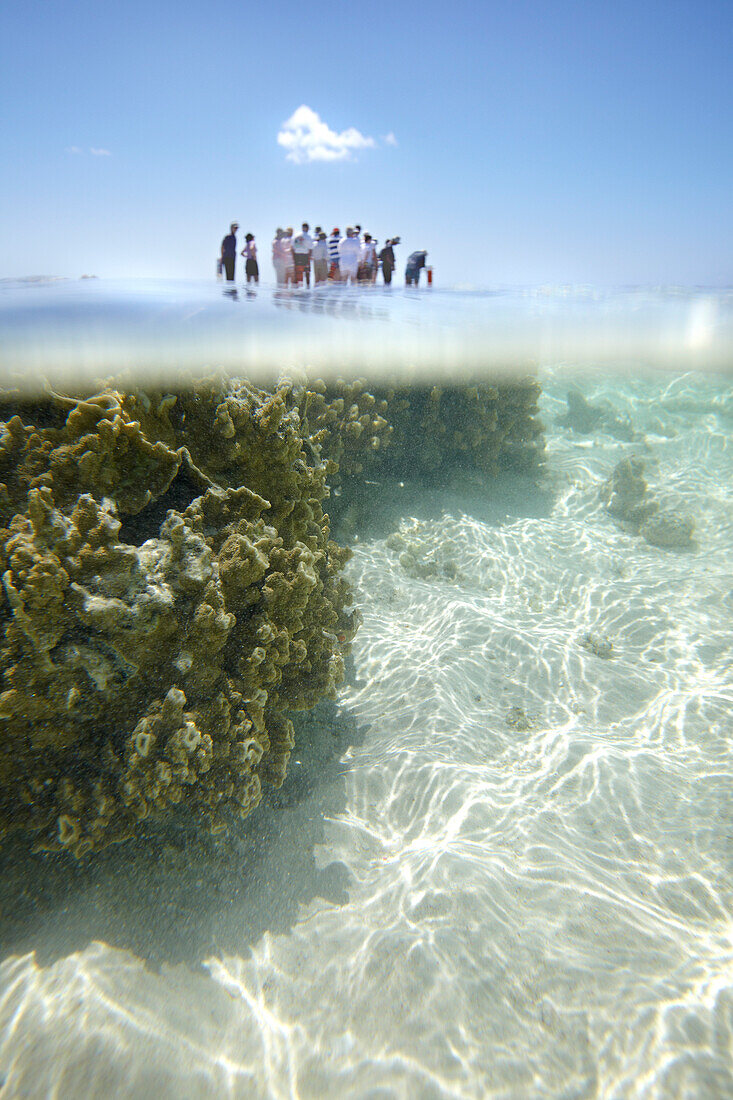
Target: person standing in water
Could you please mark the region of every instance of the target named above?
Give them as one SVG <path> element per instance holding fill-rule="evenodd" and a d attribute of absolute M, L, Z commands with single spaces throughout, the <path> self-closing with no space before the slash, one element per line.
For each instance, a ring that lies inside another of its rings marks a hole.
<path fill-rule="evenodd" d="M 395 265 L 395 259 L 392 240 L 388 239 L 384 247 L 379 254 L 379 259 L 381 263 L 384 283 L 386 285 L 390 285 L 392 280 L 392 275 Z"/>
<path fill-rule="evenodd" d="M 378 264 L 377 256 L 376 245 L 369 233 L 364 233 L 364 241 L 361 250 L 360 277 L 363 282 L 372 283 L 376 280 L 376 272 Z"/>
<path fill-rule="evenodd" d="M 313 240 L 309 234 L 309 223 L 303 223 L 301 234 L 294 238 L 293 244 L 296 285 L 300 283 L 302 278 L 310 289 L 310 265 L 313 246 Z"/>
<path fill-rule="evenodd" d="M 235 275 L 236 253 L 236 231 L 240 228 L 237 222 L 230 224 L 230 233 L 223 238 L 221 245 L 221 260 L 225 270 L 227 281 L 234 281 Z"/>
<path fill-rule="evenodd" d="M 328 273 L 328 244 L 325 232 L 320 231 L 312 251 L 314 281 L 315 285 L 323 284 L 327 281 Z"/>
<path fill-rule="evenodd" d="M 292 271 L 292 247 L 288 247 L 285 234 L 282 228 L 276 229 L 276 235 L 272 243 L 272 259 L 276 274 L 276 279 L 278 286 L 283 286 L 287 284 Z"/>
<path fill-rule="evenodd" d="M 425 262 L 427 255 L 427 251 L 423 250 L 418 250 L 409 255 L 406 267 L 405 276 L 407 286 L 415 285 L 417 287 L 419 284 L 419 276 L 421 269 L 425 267 Z"/>
<path fill-rule="evenodd" d="M 339 256 L 340 232 L 338 227 L 334 227 L 328 241 L 329 271 L 329 278 L 335 281 L 340 281 Z"/>
<path fill-rule="evenodd" d="M 253 234 L 247 233 L 245 238 L 246 244 L 241 254 L 245 259 L 245 271 L 247 284 L 252 281 L 259 284 L 259 274 L 257 256 L 257 250 Z"/>
<path fill-rule="evenodd" d="M 339 246 L 339 265 L 342 281 L 347 282 L 351 280 L 352 286 L 356 281 L 361 255 L 361 244 L 354 228 L 349 227 L 346 231 L 346 237 L 341 239 Z"/>
<path fill-rule="evenodd" d="M 293 249 L 293 237 L 294 231 L 292 227 L 288 227 L 284 233 L 283 240 L 283 244 L 285 251 L 287 263 L 287 276 L 286 281 L 293 285 L 295 280 L 294 250 Z"/>

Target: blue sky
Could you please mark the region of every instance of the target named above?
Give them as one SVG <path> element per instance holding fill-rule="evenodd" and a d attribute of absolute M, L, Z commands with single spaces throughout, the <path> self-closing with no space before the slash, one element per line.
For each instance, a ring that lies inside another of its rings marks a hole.
<path fill-rule="evenodd" d="M 270 278 L 269 242 L 277 225 L 320 223 L 328 230 L 357 222 L 380 238 L 402 236 L 401 261 L 413 248 L 426 247 L 440 285 L 556 283 L 730 285 L 733 281 L 733 174 L 730 59 L 733 54 L 732 0 L 454 0 L 450 3 L 372 0 L 371 4 L 161 0 L 5 0 L 0 17 L 0 72 L 4 165 L 0 178 L 0 276 L 61 275 L 212 277 L 220 240 L 232 218 L 257 235 L 264 276 Z M 331 146 L 311 146 L 317 156 L 342 152 L 341 134 L 358 132 L 342 159 L 304 161 L 305 151 L 277 143 L 284 124 L 304 105 L 332 132 Z"/>

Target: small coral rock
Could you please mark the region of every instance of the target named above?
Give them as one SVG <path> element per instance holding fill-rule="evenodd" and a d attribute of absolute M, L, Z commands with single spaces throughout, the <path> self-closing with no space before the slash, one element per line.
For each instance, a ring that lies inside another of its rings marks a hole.
<path fill-rule="evenodd" d="M 647 542 L 657 547 L 668 549 L 690 549 L 693 545 L 693 536 L 695 528 L 694 519 L 676 512 L 661 512 L 646 522 L 641 528 L 640 533 Z"/>

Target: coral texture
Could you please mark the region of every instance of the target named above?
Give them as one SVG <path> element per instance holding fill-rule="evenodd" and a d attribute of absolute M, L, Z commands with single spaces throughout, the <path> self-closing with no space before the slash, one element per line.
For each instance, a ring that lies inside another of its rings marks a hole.
<path fill-rule="evenodd" d="M 503 382 L 429 387 L 375 388 L 367 391 L 363 380 L 330 384 L 318 383 L 291 391 L 307 432 L 322 449 L 323 455 L 338 464 L 337 481 L 380 472 L 403 476 L 418 475 L 423 478 L 443 473 L 451 465 L 470 466 L 491 476 L 506 468 L 532 470 L 540 464 L 544 450 L 544 430 L 538 418 L 539 383 L 532 377 Z"/>
<path fill-rule="evenodd" d="M 637 457 L 628 457 L 619 462 L 606 482 L 601 486 L 600 495 L 609 514 L 643 537 L 649 544 L 660 548 L 688 550 L 694 548 L 695 520 L 675 509 L 662 509 L 659 502 L 649 488 L 644 477 L 644 461 Z"/>
<path fill-rule="evenodd" d="M 358 619 L 342 571 L 349 552 L 333 543 L 324 504 L 332 488 L 355 503 L 373 473 L 435 477 L 457 462 L 490 476 L 506 466 L 532 470 L 542 459 L 544 441 L 537 415 L 538 384 L 532 379 L 487 385 L 368 390 L 364 382 L 284 384 L 269 392 L 242 383 L 208 379 L 177 393 L 108 390 L 84 397 L 50 394 L 34 401 L 0 397 L 0 546 L 4 598 L 0 612 L 1 669 L 0 834 L 19 827 L 35 835 L 39 848 L 68 850 L 78 857 L 133 834 L 138 822 L 179 806 L 212 831 L 223 828 L 232 812 L 249 813 L 261 799 L 262 783 L 282 784 L 294 738 L 291 714 L 335 693 Z"/>
<path fill-rule="evenodd" d="M 53 396 L 26 408 L 10 408 L 0 439 L 0 513 L 4 601 L 0 618 L 3 680 L 0 698 L 0 832 L 22 827 L 35 833 L 38 847 L 67 849 L 78 856 L 133 834 L 137 822 L 180 803 L 210 829 L 222 829 L 231 810 L 247 815 L 260 801 L 262 781 L 281 784 L 293 744 L 291 713 L 335 692 L 355 622 L 341 570 L 349 553 L 332 543 L 322 505 L 326 492 L 326 467 L 302 435 L 297 412 L 288 409 L 283 394 L 209 383 L 177 395 L 109 392 L 82 399 Z"/>

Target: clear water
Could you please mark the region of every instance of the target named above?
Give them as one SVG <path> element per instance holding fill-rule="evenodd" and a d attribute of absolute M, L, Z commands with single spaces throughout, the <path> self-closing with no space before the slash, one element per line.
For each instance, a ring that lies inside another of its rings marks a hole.
<path fill-rule="evenodd" d="M 267 380 L 285 370 L 306 367 L 326 375 L 366 372 L 372 377 L 412 379 L 462 377 L 466 372 L 523 368 L 528 364 L 561 363 L 567 367 L 632 365 L 659 368 L 717 370 L 729 368 L 733 334 L 733 294 L 732 290 L 552 288 L 476 290 L 328 287 L 311 291 L 277 291 L 265 285 L 255 290 L 202 281 L 0 280 L 0 368 L 18 386 L 39 371 L 56 383 L 68 375 L 73 382 L 113 370 L 173 384 L 208 367 Z"/>
<path fill-rule="evenodd" d="M 310 715 L 281 793 L 248 819 L 241 834 L 183 851 L 173 837 L 154 854 L 145 844 L 115 849 L 86 870 L 51 867 L 40 887 L 38 866 L 16 849 L 4 861 L 0 1026 L 0 1096 L 554 1098 L 722 1098 L 733 1096 L 733 374 L 688 369 L 703 348 L 709 365 L 733 367 L 727 296 L 687 292 L 406 296 L 340 294 L 376 333 L 401 334 L 418 324 L 465 339 L 466 317 L 485 340 L 488 322 L 523 335 L 525 356 L 551 331 L 577 352 L 570 365 L 548 351 L 538 366 L 548 446 L 547 481 L 534 489 L 517 477 L 486 482 L 467 470 L 431 490 L 411 482 L 375 486 L 370 526 L 351 533 L 355 554 L 347 569 L 365 619 L 354 643 L 354 668 L 336 706 L 324 703 Z M 696 519 L 694 544 L 687 550 L 663 550 L 622 529 L 604 510 L 598 490 L 621 458 L 641 454 L 657 498 Z M 268 325 L 295 314 L 287 339 L 308 343 L 314 304 L 283 311 L 261 290 L 254 338 L 267 344 Z M 570 386 L 610 414 L 591 435 L 563 426 Z M 132 329 L 162 310 L 175 331 L 187 306 L 146 288 L 132 309 Z M 55 325 L 88 342 L 74 287 L 61 289 Z M 253 303 L 222 300 L 220 288 L 201 300 L 212 320 Z M 20 348 L 18 296 L 40 288 L 6 288 Z M 613 417 L 630 419 L 638 438 L 617 438 Z M 503 362 L 501 342 L 483 345 L 487 367 Z M 608 370 L 610 344 L 598 334 L 615 326 L 616 370 Z M 611 642 L 610 656 L 594 652 L 587 635 Z M 25 348 L 45 346 L 37 318 Z M 98 351 L 111 339 L 105 322 L 94 336 Z M 346 330 L 351 324 L 340 306 L 329 318 Z M 636 348 L 621 319 L 635 315 Z"/>

